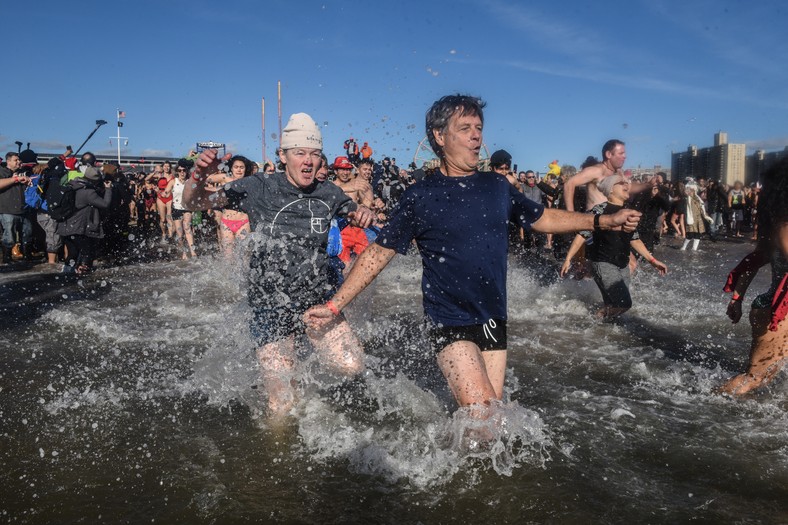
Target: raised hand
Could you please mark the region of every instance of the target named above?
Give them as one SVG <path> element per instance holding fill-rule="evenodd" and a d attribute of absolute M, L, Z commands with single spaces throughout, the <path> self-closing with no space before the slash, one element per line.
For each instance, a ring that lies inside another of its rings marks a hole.
<path fill-rule="evenodd" d="M 232 157 L 229 153 L 219 159 L 217 149 L 206 149 L 201 152 L 195 163 L 200 173 L 206 173 L 210 174 L 218 171 L 218 167 L 220 163 L 228 160 Z"/>

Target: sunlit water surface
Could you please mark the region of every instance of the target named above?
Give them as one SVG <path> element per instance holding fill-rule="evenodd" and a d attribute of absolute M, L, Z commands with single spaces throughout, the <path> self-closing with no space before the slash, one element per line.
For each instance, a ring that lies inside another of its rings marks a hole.
<path fill-rule="evenodd" d="M 748 244 L 704 243 L 699 254 L 662 246 L 657 253 L 671 268 L 665 279 L 646 269 L 633 278 L 634 309 L 617 324 L 602 324 L 589 315 L 600 296 L 592 281 L 566 281 L 542 288 L 514 258 L 509 271 L 509 369 L 506 399 L 491 422 L 493 442 L 474 446 L 475 423 L 455 410 L 432 354 L 426 350 L 421 327 L 420 266 L 416 257 L 399 257 L 346 312 L 370 353 L 364 378 L 349 385 L 325 374 L 308 348 L 302 351 L 299 403 L 285 424 L 273 427 L 261 414 L 264 404 L 249 336 L 241 264 L 208 257 L 186 262 L 162 262 L 102 270 L 78 283 L 41 269 L 1 275 L 4 308 L 0 332 L 0 518 L 11 523 L 179 522 L 418 523 L 475 522 L 501 523 L 686 522 L 788 523 L 788 392 L 784 371 L 769 389 L 744 400 L 731 400 L 711 393 L 726 378 L 744 368 L 750 343 L 747 321 L 733 326 L 724 315 L 727 297 L 720 291 L 728 270 L 750 249 Z M 765 289 L 766 275 L 760 275 L 751 290 Z"/>

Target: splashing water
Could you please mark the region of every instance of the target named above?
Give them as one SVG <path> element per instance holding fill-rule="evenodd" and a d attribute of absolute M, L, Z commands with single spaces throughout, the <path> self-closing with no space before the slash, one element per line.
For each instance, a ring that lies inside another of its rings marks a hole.
<path fill-rule="evenodd" d="M 0 512 L 10 522 L 155 521 L 445 522 L 481 518 L 496 522 L 547 521 L 642 521 L 735 520 L 746 514 L 752 521 L 781 522 L 788 518 L 785 489 L 788 478 L 788 390 L 783 372 L 765 392 L 736 401 L 711 394 L 714 387 L 744 367 L 749 343 L 748 326 L 726 321 L 721 284 L 728 269 L 748 247 L 719 243 L 695 254 L 660 247 L 671 271 L 664 280 L 643 269 L 632 280 L 633 310 L 616 324 L 597 323 L 590 314 L 600 297 L 592 281 L 567 281 L 544 286 L 513 258 L 509 272 L 509 362 L 505 398 L 484 420 L 456 409 L 424 338 L 421 322 L 419 259 L 400 256 L 346 312 L 369 353 L 363 377 L 348 382 L 325 373 L 308 347 L 301 350 L 296 404 L 287 420 L 276 426 L 262 415 L 265 401 L 249 331 L 242 259 L 203 259 L 106 269 L 79 283 L 63 283 L 44 273 L 3 277 L 3 283 L 26 314 L 2 325 L 0 362 L 1 478 Z M 751 289 L 763 289 L 766 276 L 759 276 Z"/>

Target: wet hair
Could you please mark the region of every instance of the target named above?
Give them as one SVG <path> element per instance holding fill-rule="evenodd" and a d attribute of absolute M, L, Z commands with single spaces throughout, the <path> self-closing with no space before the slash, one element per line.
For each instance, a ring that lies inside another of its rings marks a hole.
<path fill-rule="evenodd" d="M 436 130 L 442 134 L 446 132 L 450 120 L 455 114 L 459 117 L 466 116 L 478 116 L 483 124 L 484 120 L 483 113 L 483 109 L 487 104 L 479 98 L 471 96 L 457 94 L 444 96 L 433 104 L 426 114 L 426 132 L 427 138 L 434 153 L 440 158 L 444 157 L 443 150 L 434 137 L 433 130 Z"/>
<path fill-rule="evenodd" d="M 13 158 L 14 157 L 19 157 L 19 153 L 15 152 L 7 152 L 5 156 L 5 160 L 7 161 Z"/>
<path fill-rule="evenodd" d="M 91 152 L 86 152 L 82 154 L 81 159 L 82 164 L 86 164 L 92 166 L 94 166 L 97 160 L 95 155 Z"/>
<path fill-rule="evenodd" d="M 373 167 L 374 169 L 374 161 L 370 158 L 363 158 L 357 162 L 357 167 L 359 167 L 363 164 L 367 164 Z"/>
<path fill-rule="evenodd" d="M 623 146 L 626 144 L 622 141 L 617 139 L 610 139 L 603 145 L 602 152 L 602 158 L 606 160 L 606 153 L 611 152 L 619 145 Z"/>
<path fill-rule="evenodd" d="M 600 162 L 596 157 L 592 156 L 588 156 L 582 164 L 581 163 L 580 169 L 582 170 L 588 167 L 593 166 L 594 166 L 600 163 Z"/>
<path fill-rule="evenodd" d="M 237 155 L 230 158 L 226 164 L 231 173 L 232 167 L 236 161 L 240 161 L 245 165 L 244 173 L 244 177 L 248 176 L 253 174 L 253 168 L 251 160 L 241 155 Z"/>

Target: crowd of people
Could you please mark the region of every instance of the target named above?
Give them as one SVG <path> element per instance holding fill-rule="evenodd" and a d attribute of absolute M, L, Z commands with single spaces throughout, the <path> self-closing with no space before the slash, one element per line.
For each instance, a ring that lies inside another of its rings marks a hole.
<path fill-rule="evenodd" d="M 635 179 L 624 176 L 625 143 L 614 139 L 603 144 L 601 160 L 589 156 L 578 171 L 554 165 L 544 177 L 531 170 L 512 172 L 512 156 L 503 149 L 491 154 L 488 171 L 480 171 L 484 103 L 473 97 L 450 95 L 435 102 L 426 115 L 426 134 L 440 164 L 431 168 L 404 170 L 388 157 L 376 162 L 367 143 L 360 149 L 353 138 L 344 143 L 345 154 L 328 163 L 319 126 L 304 112 L 292 115 L 281 135 L 276 161 L 261 166 L 240 155 L 219 157 L 217 150 L 191 152 L 174 165 L 163 161 L 149 173 L 124 170 L 115 163 L 98 163 L 94 154 L 65 155 L 40 165 L 33 150 L 7 154 L 0 172 L 0 212 L 4 265 L 46 257 L 48 265 L 63 261 L 63 272 L 83 276 L 93 271 L 95 260 L 121 261 L 133 246 L 169 247 L 172 256 L 187 259 L 210 253 L 230 257 L 241 240 L 247 244 L 249 303 L 253 313 L 251 325 L 269 408 L 273 415 L 286 414 L 295 401 L 294 374 L 298 364 L 297 335 L 303 332 L 326 366 L 342 376 L 355 377 L 364 367 L 364 349 L 341 311 L 398 255 L 418 250 L 423 265 L 422 288 L 427 337 L 458 405 L 472 407 L 481 416 L 502 397 L 507 347 L 506 267 L 509 253 L 536 253 L 556 260 L 556 275 L 593 278 L 602 295 L 601 318 L 613 319 L 633 306 L 628 281 L 640 262 L 646 261 L 662 276 L 669 270 L 653 253 L 665 234 L 683 239 L 681 250 L 698 250 L 702 240 L 750 233 L 758 242 L 756 250 L 730 277 L 727 289 L 734 294 L 728 314 L 735 323 L 741 316 L 741 300 L 756 270 L 770 261 L 774 277 L 770 291 L 753 305 L 753 347 L 750 369 L 723 387 L 725 393 L 743 393 L 765 384 L 780 369 L 786 350 L 788 219 L 785 208 L 787 166 L 780 165 L 758 186 L 726 185 L 701 179 L 669 182 L 663 172 Z"/>

